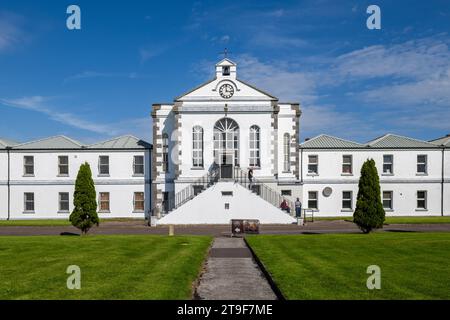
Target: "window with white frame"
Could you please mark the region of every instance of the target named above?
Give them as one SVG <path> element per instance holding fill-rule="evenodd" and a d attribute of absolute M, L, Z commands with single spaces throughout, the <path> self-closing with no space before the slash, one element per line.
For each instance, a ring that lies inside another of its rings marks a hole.
<path fill-rule="evenodd" d="M 24 156 L 24 175 L 27 176 L 33 176 L 34 174 L 34 156 Z"/>
<path fill-rule="evenodd" d="M 58 175 L 63 176 L 68 176 L 69 174 L 69 157 L 67 156 L 58 156 Z"/>
<path fill-rule="evenodd" d="M 386 174 L 393 174 L 393 155 L 383 155 L 383 173 Z"/>
<path fill-rule="evenodd" d="M 283 166 L 283 171 L 286 172 L 290 172 L 290 135 L 287 133 L 285 133 L 283 137 L 283 160 L 284 165 Z"/>
<path fill-rule="evenodd" d="M 99 212 L 110 212 L 110 193 L 108 192 L 100 192 L 99 195 Z"/>
<path fill-rule="evenodd" d="M 133 174 L 136 175 L 144 175 L 144 156 L 139 155 L 135 155 L 133 159 Z"/>
<path fill-rule="evenodd" d="M 109 170 L 109 156 L 99 156 L 99 174 L 102 175 L 109 175 L 110 171 Z"/>
<path fill-rule="evenodd" d="M 352 210 L 352 191 L 343 191 L 342 194 L 342 209 L 345 210 Z"/>
<path fill-rule="evenodd" d="M 316 191 L 309 191 L 308 194 L 308 207 L 309 209 L 313 209 L 317 210 L 318 208 L 318 192 Z"/>
<path fill-rule="evenodd" d="M 250 153 L 249 164 L 250 167 L 260 167 L 260 129 L 258 126 L 254 125 L 250 127 L 249 146 Z"/>
<path fill-rule="evenodd" d="M 27 192 L 25 193 L 24 194 L 24 212 L 34 212 L 35 208 L 35 202 L 34 193 Z"/>
<path fill-rule="evenodd" d="M 393 208 L 393 192 L 391 191 L 383 191 L 382 196 L 382 200 L 383 208 L 388 210 L 392 210 Z"/>
<path fill-rule="evenodd" d="M 428 209 L 427 208 L 427 191 L 426 191 L 420 190 L 422 191 L 417 191 L 417 209 L 424 210 Z"/>
<path fill-rule="evenodd" d="M 194 126 L 192 134 L 193 134 L 193 153 L 192 157 L 193 165 L 194 168 L 203 168 L 204 164 L 203 162 L 204 136 L 204 131 L 202 127 L 198 126 Z"/>
<path fill-rule="evenodd" d="M 352 174 L 352 155 L 343 155 L 342 169 L 342 173 L 345 174 Z"/>
<path fill-rule="evenodd" d="M 318 174 L 318 155 L 308 155 L 308 174 Z"/>
<path fill-rule="evenodd" d="M 417 173 L 420 174 L 427 174 L 427 155 L 417 155 Z"/>
<path fill-rule="evenodd" d="M 67 192 L 60 192 L 59 195 L 59 201 L 58 206 L 59 212 L 69 212 L 69 204 L 70 202 L 69 197 L 69 193 Z"/>
<path fill-rule="evenodd" d="M 134 195 L 133 204 L 133 208 L 134 212 L 144 212 L 144 192 L 135 192 Z"/>
<path fill-rule="evenodd" d="M 162 136 L 162 154 L 163 158 L 162 161 L 162 166 L 163 172 L 166 172 L 166 174 L 169 170 L 169 139 L 167 134 L 165 132 Z"/>

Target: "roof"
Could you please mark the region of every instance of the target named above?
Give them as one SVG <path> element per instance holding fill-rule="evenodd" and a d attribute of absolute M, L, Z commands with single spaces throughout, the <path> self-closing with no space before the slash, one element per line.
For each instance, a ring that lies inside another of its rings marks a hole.
<path fill-rule="evenodd" d="M 18 144 L 18 142 L 8 139 L 4 138 L 0 138 L 0 148 L 11 147 Z"/>
<path fill-rule="evenodd" d="M 231 60 L 227 58 L 225 58 L 223 59 L 216 64 L 216 66 L 229 66 L 231 65 L 236 66 L 236 63 Z"/>
<path fill-rule="evenodd" d="M 372 148 L 434 148 L 437 146 L 429 142 L 406 137 L 393 134 L 386 134 L 382 136 L 368 142 L 367 141 L 367 145 Z"/>
<path fill-rule="evenodd" d="M 56 150 L 81 149 L 109 149 L 107 150 L 116 149 L 151 149 L 152 145 L 132 135 L 126 135 L 89 145 L 84 145 L 77 141 L 62 135 L 49 137 L 20 144 L 11 145 L 12 149 L 19 150 L 41 150 L 39 149 L 47 150 L 51 149 Z M 2 146 L 5 139 L 0 139 L 0 149 Z"/>
<path fill-rule="evenodd" d="M 152 147 L 150 144 L 134 136 L 130 135 L 121 136 L 116 138 L 93 144 L 86 147 L 92 149 L 147 149 Z"/>
<path fill-rule="evenodd" d="M 365 146 L 359 143 L 347 140 L 324 134 L 320 134 L 322 135 L 317 136 L 306 141 L 300 144 L 300 147 L 306 149 L 316 149 L 327 148 L 331 149 L 348 148 L 364 148 Z"/>
<path fill-rule="evenodd" d="M 62 135 L 57 135 L 59 136 L 54 136 L 24 143 L 14 146 L 14 149 L 77 149 L 83 147 L 79 142 L 67 137 Z"/>
<path fill-rule="evenodd" d="M 443 146 L 450 147 L 450 134 L 447 134 L 446 136 L 436 139 L 429 141 L 429 142 L 439 146 Z"/>

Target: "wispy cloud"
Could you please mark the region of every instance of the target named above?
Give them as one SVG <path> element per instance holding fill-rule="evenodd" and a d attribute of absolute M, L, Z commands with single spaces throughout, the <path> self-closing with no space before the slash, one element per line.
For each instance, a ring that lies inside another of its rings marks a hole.
<path fill-rule="evenodd" d="M 108 72 L 88 71 L 84 71 L 65 78 L 63 82 L 66 83 L 71 81 L 83 79 L 98 78 L 125 78 L 132 79 L 143 78 L 147 78 L 150 76 L 146 75 L 140 74 L 136 72 Z"/>
<path fill-rule="evenodd" d="M 10 12 L 4 11 L 0 11 L 0 53 L 13 48 L 23 43 L 26 39 L 25 33 L 22 28 L 23 21 L 23 17 Z"/>

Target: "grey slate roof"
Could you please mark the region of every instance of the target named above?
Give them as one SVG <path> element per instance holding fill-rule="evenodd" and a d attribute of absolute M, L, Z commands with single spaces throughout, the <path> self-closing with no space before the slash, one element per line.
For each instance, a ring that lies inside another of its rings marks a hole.
<path fill-rule="evenodd" d="M 300 144 L 300 147 L 304 149 L 319 149 L 323 148 L 325 149 L 354 148 L 364 148 L 364 145 L 351 141 L 324 134 L 320 134 L 322 135 L 317 136 L 306 141 Z"/>
<path fill-rule="evenodd" d="M 443 146 L 450 147 L 450 134 L 447 134 L 446 136 L 436 139 L 430 141 L 430 143 L 432 143 L 439 146 Z"/>
<path fill-rule="evenodd" d="M 0 138 L 0 148 L 5 148 L 9 146 L 10 147 L 11 147 L 18 144 L 18 142 L 8 139 L 4 138 Z"/>
<path fill-rule="evenodd" d="M 84 145 L 77 141 L 62 135 L 59 135 L 19 144 L 12 145 L 12 148 L 18 150 L 31 150 L 50 149 L 57 150 L 80 149 L 145 149 L 152 148 L 152 145 L 131 135 L 127 135 L 101 142 L 89 145 Z M 5 140 L 1 138 L 0 143 L 0 148 L 4 148 L 2 145 Z"/>
<path fill-rule="evenodd" d="M 14 146 L 14 149 L 76 149 L 81 148 L 82 145 L 78 142 L 63 135 L 58 135 L 60 136 L 55 136 L 41 139 L 20 144 Z"/>
<path fill-rule="evenodd" d="M 372 148 L 436 148 L 436 145 L 429 142 L 424 141 L 402 136 L 397 135 L 393 134 L 386 134 L 382 136 L 368 142 L 367 141 L 367 145 Z"/>
<path fill-rule="evenodd" d="M 130 135 L 127 135 L 119 137 L 90 145 L 86 148 L 93 149 L 140 149 L 151 148 L 151 144 L 137 138 L 137 137 Z"/>

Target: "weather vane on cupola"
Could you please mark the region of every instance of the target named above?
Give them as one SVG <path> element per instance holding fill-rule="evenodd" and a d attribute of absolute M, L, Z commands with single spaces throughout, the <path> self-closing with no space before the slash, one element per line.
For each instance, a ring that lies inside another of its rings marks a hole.
<path fill-rule="evenodd" d="M 232 53 L 231 52 L 230 53 L 226 47 L 224 50 L 224 51 L 219 53 L 219 54 L 223 54 L 224 56 L 224 58 L 228 58 L 228 55 Z"/>

